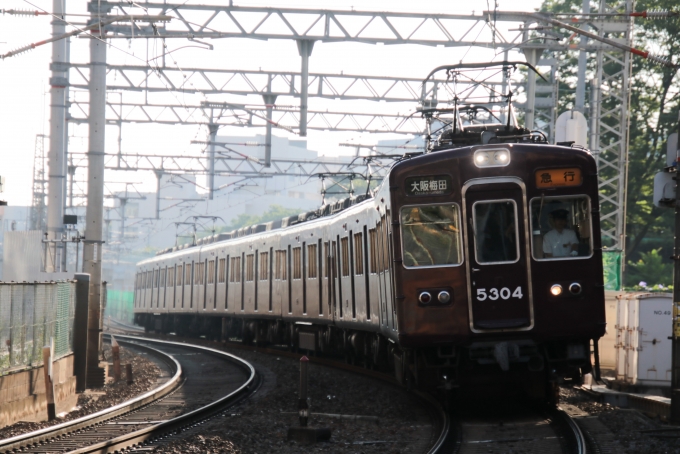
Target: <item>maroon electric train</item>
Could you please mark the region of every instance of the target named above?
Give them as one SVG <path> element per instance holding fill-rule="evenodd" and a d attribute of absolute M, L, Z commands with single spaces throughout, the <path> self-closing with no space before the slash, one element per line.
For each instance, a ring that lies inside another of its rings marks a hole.
<path fill-rule="evenodd" d="M 605 315 L 596 164 L 589 151 L 569 145 L 549 145 L 541 135 L 510 124 L 469 123 L 443 131 L 426 154 L 407 156 L 395 163 L 381 184 L 372 194 L 342 200 L 310 213 L 211 237 L 204 244 L 167 251 L 138 264 L 134 306 L 136 323 L 155 330 L 216 338 L 238 337 L 247 342 L 279 344 L 310 351 L 343 354 L 349 359 L 370 366 L 390 368 L 399 380 L 423 388 L 469 389 L 493 386 L 499 389 L 523 389 L 533 397 L 549 397 L 551 385 L 562 377 L 576 378 L 591 371 L 590 342 L 604 335 Z M 464 107 L 459 107 L 454 116 L 463 116 Z"/>

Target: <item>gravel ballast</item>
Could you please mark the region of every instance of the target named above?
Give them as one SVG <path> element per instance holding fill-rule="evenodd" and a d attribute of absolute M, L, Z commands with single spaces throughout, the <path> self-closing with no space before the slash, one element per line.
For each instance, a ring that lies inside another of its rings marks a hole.
<path fill-rule="evenodd" d="M 251 362 L 264 377 L 263 386 L 256 395 L 224 415 L 208 421 L 196 428 L 186 431 L 182 438 L 157 447 L 153 453 L 281 453 L 318 452 L 347 453 L 425 453 L 431 443 L 433 431 L 431 416 L 422 401 L 402 388 L 371 378 L 310 363 L 309 368 L 310 426 L 331 428 L 332 432 L 330 441 L 303 446 L 293 441 L 287 441 L 288 428 L 300 425 L 297 414 L 299 375 L 299 360 L 246 350 L 234 349 L 228 351 Z M 344 417 L 316 416 L 315 413 L 339 415 Z M 215 348 L 216 344 L 205 344 Z"/>
<path fill-rule="evenodd" d="M 143 354 L 120 346 L 120 356 L 122 364 L 131 363 L 132 367 L 134 380 L 133 384 L 127 385 L 125 377 L 120 382 L 106 384 L 103 388 L 87 391 L 79 395 L 77 405 L 73 410 L 68 413 L 59 415 L 55 421 L 31 422 L 18 422 L 0 429 L 0 439 L 8 438 L 41 429 L 85 416 L 129 400 L 158 386 L 157 380 L 161 372 L 157 365 Z M 111 344 L 104 344 L 104 354 L 107 359 L 111 359 Z"/>
<path fill-rule="evenodd" d="M 664 436 L 672 436 L 677 434 L 678 438 L 661 438 L 652 436 L 647 430 L 663 428 L 668 426 L 648 417 L 636 410 L 624 409 L 597 402 L 582 392 L 568 387 L 562 387 L 560 393 L 561 401 L 568 404 L 573 405 L 595 417 L 604 424 L 606 428 L 610 430 L 620 447 L 617 452 L 624 454 L 680 454 L 680 431 L 664 433 Z"/>

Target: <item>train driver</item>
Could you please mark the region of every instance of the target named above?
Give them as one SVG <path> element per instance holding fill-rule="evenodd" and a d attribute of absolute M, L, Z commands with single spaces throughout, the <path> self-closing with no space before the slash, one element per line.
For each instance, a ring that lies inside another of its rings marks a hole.
<path fill-rule="evenodd" d="M 579 241 L 574 231 L 570 229 L 566 228 L 568 221 L 569 212 L 565 209 L 558 209 L 551 212 L 552 223 L 554 228 L 544 235 L 543 242 L 543 250 L 545 258 L 556 257 L 578 256 Z"/>

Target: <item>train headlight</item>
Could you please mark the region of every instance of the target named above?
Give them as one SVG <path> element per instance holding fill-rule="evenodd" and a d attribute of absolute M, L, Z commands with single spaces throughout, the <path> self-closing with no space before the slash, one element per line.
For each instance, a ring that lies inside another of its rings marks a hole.
<path fill-rule="evenodd" d="M 489 157 L 487 153 L 475 153 L 475 161 L 478 166 L 482 166 L 487 163 L 488 163 L 489 159 Z"/>
<path fill-rule="evenodd" d="M 440 291 L 438 295 L 438 301 L 443 304 L 447 304 L 450 301 L 451 297 L 449 292 L 447 291 Z"/>
<path fill-rule="evenodd" d="M 550 289 L 550 293 L 554 296 L 558 296 L 562 294 L 563 289 L 561 285 L 557 284 L 553 284 Z"/>
<path fill-rule="evenodd" d="M 495 150 L 479 150 L 474 153 L 474 162 L 477 167 L 498 167 L 507 166 L 510 162 L 510 151 L 506 149 L 499 149 Z"/>
<path fill-rule="evenodd" d="M 421 292 L 418 298 L 421 304 L 428 304 L 431 302 L 432 298 L 431 294 L 428 292 Z"/>

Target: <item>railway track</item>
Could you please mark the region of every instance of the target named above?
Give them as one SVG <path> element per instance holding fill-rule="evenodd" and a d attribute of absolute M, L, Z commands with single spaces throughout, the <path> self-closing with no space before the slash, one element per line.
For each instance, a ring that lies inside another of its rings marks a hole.
<path fill-rule="evenodd" d="M 559 408 L 546 411 L 520 405 L 511 410 L 488 410 L 480 414 L 476 411 L 466 414 L 464 410 L 455 423 L 457 442 L 455 448 L 451 451 L 457 454 L 520 453 L 551 454 L 586 454 L 590 452 L 587 440 L 576 421 L 566 412 Z"/>
<path fill-rule="evenodd" d="M 113 452 L 150 443 L 194 425 L 219 412 L 253 392 L 257 387 L 257 376 L 253 367 L 247 362 L 227 353 L 204 347 L 147 339 L 139 339 L 118 335 L 119 343 L 153 352 L 172 364 L 173 372 L 172 378 L 158 388 L 135 399 L 95 414 L 10 439 L 0 441 L 0 452 L 16 452 L 53 453 L 62 452 L 93 453 Z M 142 450 L 148 453 L 148 446 Z"/>
<path fill-rule="evenodd" d="M 559 409 L 548 411 L 533 408 L 528 410 L 522 406 L 520 416 L 512 409 L 504 414 L 490 417 L 488 413 L 475 416 L 457 414 L 453 415 L 444 409 L 439 401 L 431 395 L 423 393 L 416 393 L 421 400 L 426 401 L 434 424 L 428 454 L 456 453 L 460 454 L 521 452 L 547 454 L 585 454 L 593 451 L 588 449 L 588 442 L 578 425 L 570 415 Z M 381 372 L 346 364 L 335 360 L 311 356 L 310 360 L 314 363 L 348 371 L 384 381 L 396 385 L 396 381 L 392 377 Z M 228 347 L 272 354 L 298 359 L 301 354 L 278 349 L 248 346 L 235 342 L 227 342 Z M 186 341 L 209 345 L 210 341 L 199 339 L 188 339 Z M 118 323 L 116 328 L 121 330 L 130 329 L 128 326 Z"/>
<path fill-rule="evenodd" d="M 451 417 L 438 400 L 429 394 L 417 392 L 415 394 L 427 407 L 434 427 L 429 437 L 429 448 L 426 452 L 430 454 L 447 453 L 455 446 L 455 434 L 451 429 Z M 399 386 L 393 376 L 379 371 L 363 368 L 332 359 L 315 356 L 309 358 L 312 363 L 346 371 L 356 374 L 379 380 L 393 386 Z M 266 347 L 258 347 L 235 342 L 227 342 L 226 345 L 231 348 L 258 352 L 298 360 L 302 354 L 281 349 Z M 107 321 L 108 328 L 117 331 L 161 338 L 165 336 L 149 333 L 145 334 L 138 327 L 129 325 L 113 320 Z M 187 338 L 186 341 L 206 346 L 213 344 L 213 342 L 201 339 Z"/>

